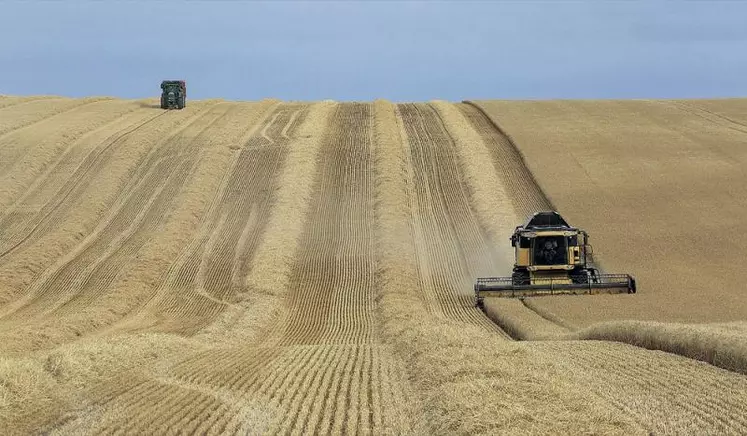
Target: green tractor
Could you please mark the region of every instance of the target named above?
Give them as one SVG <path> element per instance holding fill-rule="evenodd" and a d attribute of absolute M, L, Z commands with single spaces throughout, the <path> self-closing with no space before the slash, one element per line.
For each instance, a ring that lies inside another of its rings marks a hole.
<path fill-rule="evenodd" d="M 161 109 L 182 109 L 185 107 L 186 95 L 186 85 L 185 81 L 177 80 L 164 80 L 161 84 L 162 93 L 161 98 Z"/>

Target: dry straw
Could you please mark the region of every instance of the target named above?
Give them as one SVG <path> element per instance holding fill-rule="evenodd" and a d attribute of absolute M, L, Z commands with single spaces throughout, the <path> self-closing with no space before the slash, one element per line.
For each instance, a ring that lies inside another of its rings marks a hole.
<path fill-rule="evenodd" d="M 527 308 L 519 299 L 495 298 L 486 298 L 484 302 L 485 312 L 489 317 L 514 338 L 520 340 L 542 340 L 559 339 L 564 338 L 568 331 L 567 329 L 549 319 L 546 319 L 536 312 Z"/>
<path fill-rule="evenodd" d="M 145 128 L 133 132 L 109 150 L 98 163 L 94 163 L 77 184 L 67 188 L 71 191 L 49 216 L 22 246 L 23 250 L 10 253 L 3 258 L 0 267 L 0 279 L 13 293 L 7 298 L 16 297 L 15 293 L 26 288 L 61 257 L 69 253 L 82 243 L 95 229 L 105 215 L 115 207 L 121 196 L 123 188 L 137 173 L 148 153 L 160 146 L 162 141 L 168 141 L 171 134 L 188 125 L 213 105 L 195 104 L 173 116 L 160 117 Z M 53 203 L 58 200 L 55 196 Z"/>
<path fill-rule="evenodd" d="M 247 285 L 257 292 L 272 295 L 282 295 L 287 287 L 291 267 L 297 251 L 309 205 L 316 172 L 316 167 L 323 136 L 336 103 L 329 101 L 323 101 L 313 106 L 299 130 L 298 137 L 288 154 L 280 180 L 273 211 L 266 229 L 264 239 L 255 255 L 250 274 L 247 279 Z"/>
<path fill-rule="evenodd" d="M 484 228 L 489 230 L 492 242 L 499 259 L 504 261 L 496 265 L 497 272 L 502 274 L 513 265 L 513 254 L 510 247 L 505 242 L 505 236 L 512 234 L 518 216 L 514 210 L 509 197 L 493 165 L 491 156 L 485 143 L 479 133 L 472 128 L 469 122 L 459 110 L 452 104 L 442 101 L 436 101 L 431 104 L 438 112 L 455 145 L 464 177 L 471 191 L 472 204 L 476 211 L 479 221 Z"/>
<path fill-rule="evenodd" d="M 747 374 L 747 322 L 719 323 L 700 325 L 694 325 L 645 321 L 617 321 L 590 326 L 575 333 L 571 337 L 582 339 L 606 340 L 622 342 L 653 350 L 660 350 L 703 361 L 724 369 Z"/>

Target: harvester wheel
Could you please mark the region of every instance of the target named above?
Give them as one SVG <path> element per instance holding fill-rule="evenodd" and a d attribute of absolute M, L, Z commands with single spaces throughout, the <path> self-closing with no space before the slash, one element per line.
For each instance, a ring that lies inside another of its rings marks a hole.
<path fill-rule="evenodd" d="M 524 271 L 516 271 L 512 273 L 513 284 L 516 285 L 528 285 L 530 284 L 530 280 L 529 273 Z"/>
<path fill-rule="evenodd" d="M 586 271 L 581 271 L 571 275 L 571 279 L 574 284 L 588 284 L 589 282 L 589 273 Z"/>

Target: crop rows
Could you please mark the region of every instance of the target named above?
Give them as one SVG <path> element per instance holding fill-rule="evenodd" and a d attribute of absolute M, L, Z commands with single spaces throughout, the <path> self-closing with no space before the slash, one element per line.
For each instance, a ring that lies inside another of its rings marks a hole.
<path fill-rule="evenodd" d="M 564 192 L 550 199 L 515 136 L 531 141 L 532 135 L 514 128 L 519 115 L 502 106 L 445 103 L 227 102 L 218 100 L 194 102 L 182 111 L 163 111 L 141 101 L 1 97 L 0 106 L 0 181 L 0 350 L 0 428 L 8 432 L 210 434 L 390 434 L 564 432 L 617 434 L 678 433 L 745 433 L 746 377 L 678 356 L 602 341 L 515 341 L 510 337 L 568 339 L 575 328 L 549 303 L 505 301 L 489 306 L 490 317 L 474 306 L 473 279 L 504 272 L 512 257 L 506 233 L 534 211 L 564 204 Z M 739 113 L 674 101 L 664 111 L 685 112 L 716 128 L 740 134 Z M 578 304 L 607 301 L 602 297 L 578 298 Z"/>

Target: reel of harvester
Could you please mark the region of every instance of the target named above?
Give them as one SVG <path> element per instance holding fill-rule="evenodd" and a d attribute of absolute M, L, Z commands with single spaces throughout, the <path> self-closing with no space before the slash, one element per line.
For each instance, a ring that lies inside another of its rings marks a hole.
<path fill-rule="evenodd" d="M 509 297 L 520 298 L 533 296 L 635 293 L 636 283 L 634 278 L 627 274 L 600 274 L 596 268 L 592 266 L 592 247 L 588 243 L 588 235 L 585 231 L 571 226 L 555 211 L 535 213 L 524 225 L 517 226 L 511 238 L 511 243 L 515 250 L 515 262 L 512 276 L 478 278 L 474 288 L 478 305 L 482 305 L 484 297 Z"/>

